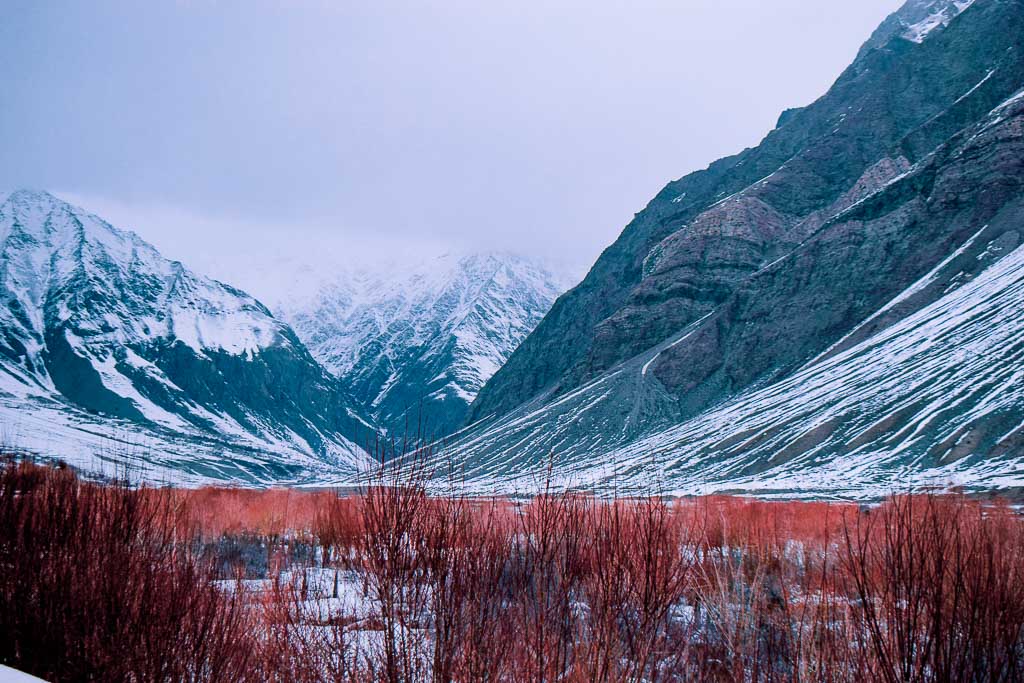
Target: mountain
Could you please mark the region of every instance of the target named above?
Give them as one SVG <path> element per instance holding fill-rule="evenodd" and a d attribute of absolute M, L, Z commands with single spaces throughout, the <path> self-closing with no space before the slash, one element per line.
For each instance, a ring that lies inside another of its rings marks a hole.
<path fill-rule="evenodd" d="M 582 283 L 564 296 L 481 391 L 471 408 L 470 422 L 451 447 L 472 482 L 509 489 L 551 456 L 560 478 L 593 487 L 650 485 L 656 480 L 672 491 L 753 490 L 787 493 L 866 492 L 924 482 L 962 482 L 978 488 L 1014 487 L 1024 481 L 1024 397 L 1016 312 L 1024 309 L 1017 268 L 1024 215 L 1024 54 L 1024 3 L 1018 0 L 910 1 L 879 28 L 826 95 L 807 107 L 786 111 L 761 144 L 667 185 L 604 252 Z"/>
<path fill-rule="evenodd" d="M 312 296 L 285 299 L 275 310 L 291 324 L 316 358 L 346 386 L 373 420 L 399 436 L 422 430 L 431 435 L 444 435 L 461 425 L 476 394 L 550 308 L 555 299 L 565 288 L 562 279 L 534 261 L 508 254 L 484 253 L 446 256 L 390 269 L 342 271 L 318 286 Z"/>
<path fill-rule="evenodd" d="M 274 318 L 262 304 L 235 288 L 190 272 L 183 264 L 165 259 L 147 242 L 45 192 L 17 191 L 0 208 L 0 324 L 0 419 L 4 424 L 6 446 L 21 447 L 92 465 L 126 465 L 151 479 L 165 477 L 185 480 L 300 481 L 315 475 L 344 479 L 369 463 L 361 447 L 371 431 L 342 384 L 319 365 L 286 324 Z"/>
<path fill-rule="evenodd" d="M 890 15 L 872 35 L 861 49 L 859 56 L 863 56 L 869 50 L 884 47 L 892 38 L 899 37 L 917 43 L 923 42 L 933 31 L 944 28 L 961 13 L 973 4 L 976 0 L 910 0 L 897 11 Z"/>

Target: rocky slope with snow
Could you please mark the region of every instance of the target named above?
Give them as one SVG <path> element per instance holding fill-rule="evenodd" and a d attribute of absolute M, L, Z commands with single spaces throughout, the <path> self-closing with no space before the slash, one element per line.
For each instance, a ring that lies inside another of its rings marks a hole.
<path fill-rule="evenodd" d="M 324 470 L 339 479 L 367 465 L 367 455 L 357 444 L 366 442 L 370 430 L 341 384 L 318 365 L 290 328 L 250 296 L 225 284 L 193 274 L 183 264 L 167 260 L 134 234 L 118 230 L 101 219 L 43 192 L 17 191 L 0 208 L 0 324 L 0 413 L 7 447 L 18 447 L 102 467 L 104 462 L 131 467 L 140 476 L 183 480 L 300 481 Z"/>
<path fill-rule="evenodd" d="M 457 255 L 452 254 L 386 270 L 343 269 L 317 287 L 312 296 L 286 299 L 275 309 L 291 325 L 316 358 L 350 390 L 376 424 L 399 436 L 421 432 L 432 436 L 445 435 L 463 423 L 468 407 L 480 389 L 544 315 L 564 288 L 564 279 L 534 261 L 500 252 Z"/>
<path fill-rule="evenodd" d="M 670 490 L 727 489 L 826 492 L 836 488 L 866 491 L 944 477 L 983 488 L 1022 484 L 1020 430 L 1024 415 L 1013 311 L 1024 310 L 1017 279 L 1024 181 L 1021 89 L 1024 85 L 1024 4 L 1018 0 L 913 0 L 883 24 L 827 94 L 806 108 L 787 111 L 761 145 L 670 184 L 637 216 L 578 286 L 565 295 L 485 387 L 470 410 L 475 421 L 451 447 L 474 481 L 504 486 L 554 456 L 559 474 L 588 486 L 649 485 L 660 477 Z"/>

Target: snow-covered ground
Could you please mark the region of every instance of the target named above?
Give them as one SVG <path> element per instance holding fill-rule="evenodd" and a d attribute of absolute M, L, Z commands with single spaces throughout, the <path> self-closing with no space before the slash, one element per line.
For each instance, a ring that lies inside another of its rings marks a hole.
<path fill-rule="evenodd" d="M 42 679 L 37 678 L 8 667 L 0 665 L 0 683 L 42 683 Z"/>

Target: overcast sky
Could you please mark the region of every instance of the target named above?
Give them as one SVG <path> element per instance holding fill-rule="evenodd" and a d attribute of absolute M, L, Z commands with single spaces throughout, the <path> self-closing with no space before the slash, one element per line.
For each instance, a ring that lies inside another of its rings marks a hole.
<path fill-rule="evenodd" d="M 784 108 L 810 103 L 829 87 L 873 29 L 901 0 L 608 0 L 280 1 L 149 0 L 141 2 L 6 0 L 0 29 L 0 192 L 24 186 L 52 190 L 153 241 L 166 254 L 226 280 L 274 257 L 343 258 L 347 252 L 501 248 L 578 266 L 587 265 L 666 182 L 761 140 Z"/>

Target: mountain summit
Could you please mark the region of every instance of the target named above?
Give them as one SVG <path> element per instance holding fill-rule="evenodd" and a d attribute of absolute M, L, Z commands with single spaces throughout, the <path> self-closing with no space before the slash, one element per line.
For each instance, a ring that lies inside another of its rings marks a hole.
<path fill-rule="evenodd" d="M 368 431 L 340 383 L 320 367 L 290 329 L 255 299 L 232 287 L 192 273 L 180 263 L 167 260 L 145 241 L 45 192 L 15 191 L 0 208 L 0 366 L 0 413 L 12 444 L 71 459 L 117 452 L 116 460 L 165 477 L 226 478 L 251 481 L 300 479 L 309 468 L 335 472 L 339 477 L 366 464 L 367 456 L 358 445 Z"/>
<path fill-rule="evenodd" d="M 289 321 L 316 358 L 345 384 L 377 423 L 398 435 L 422 430 L 433 436 L 448 434 L 464 422 L 468 407 L 478 392 L 550 308 L 556 297 L 566 288 L 562 279 L 535 261 L 507 253 L 448 254 L 385 271 L 347 270 L 336 274 L 322 284 L 311 297 L 287 300 L 277 308 L 280 316 Z"/>

